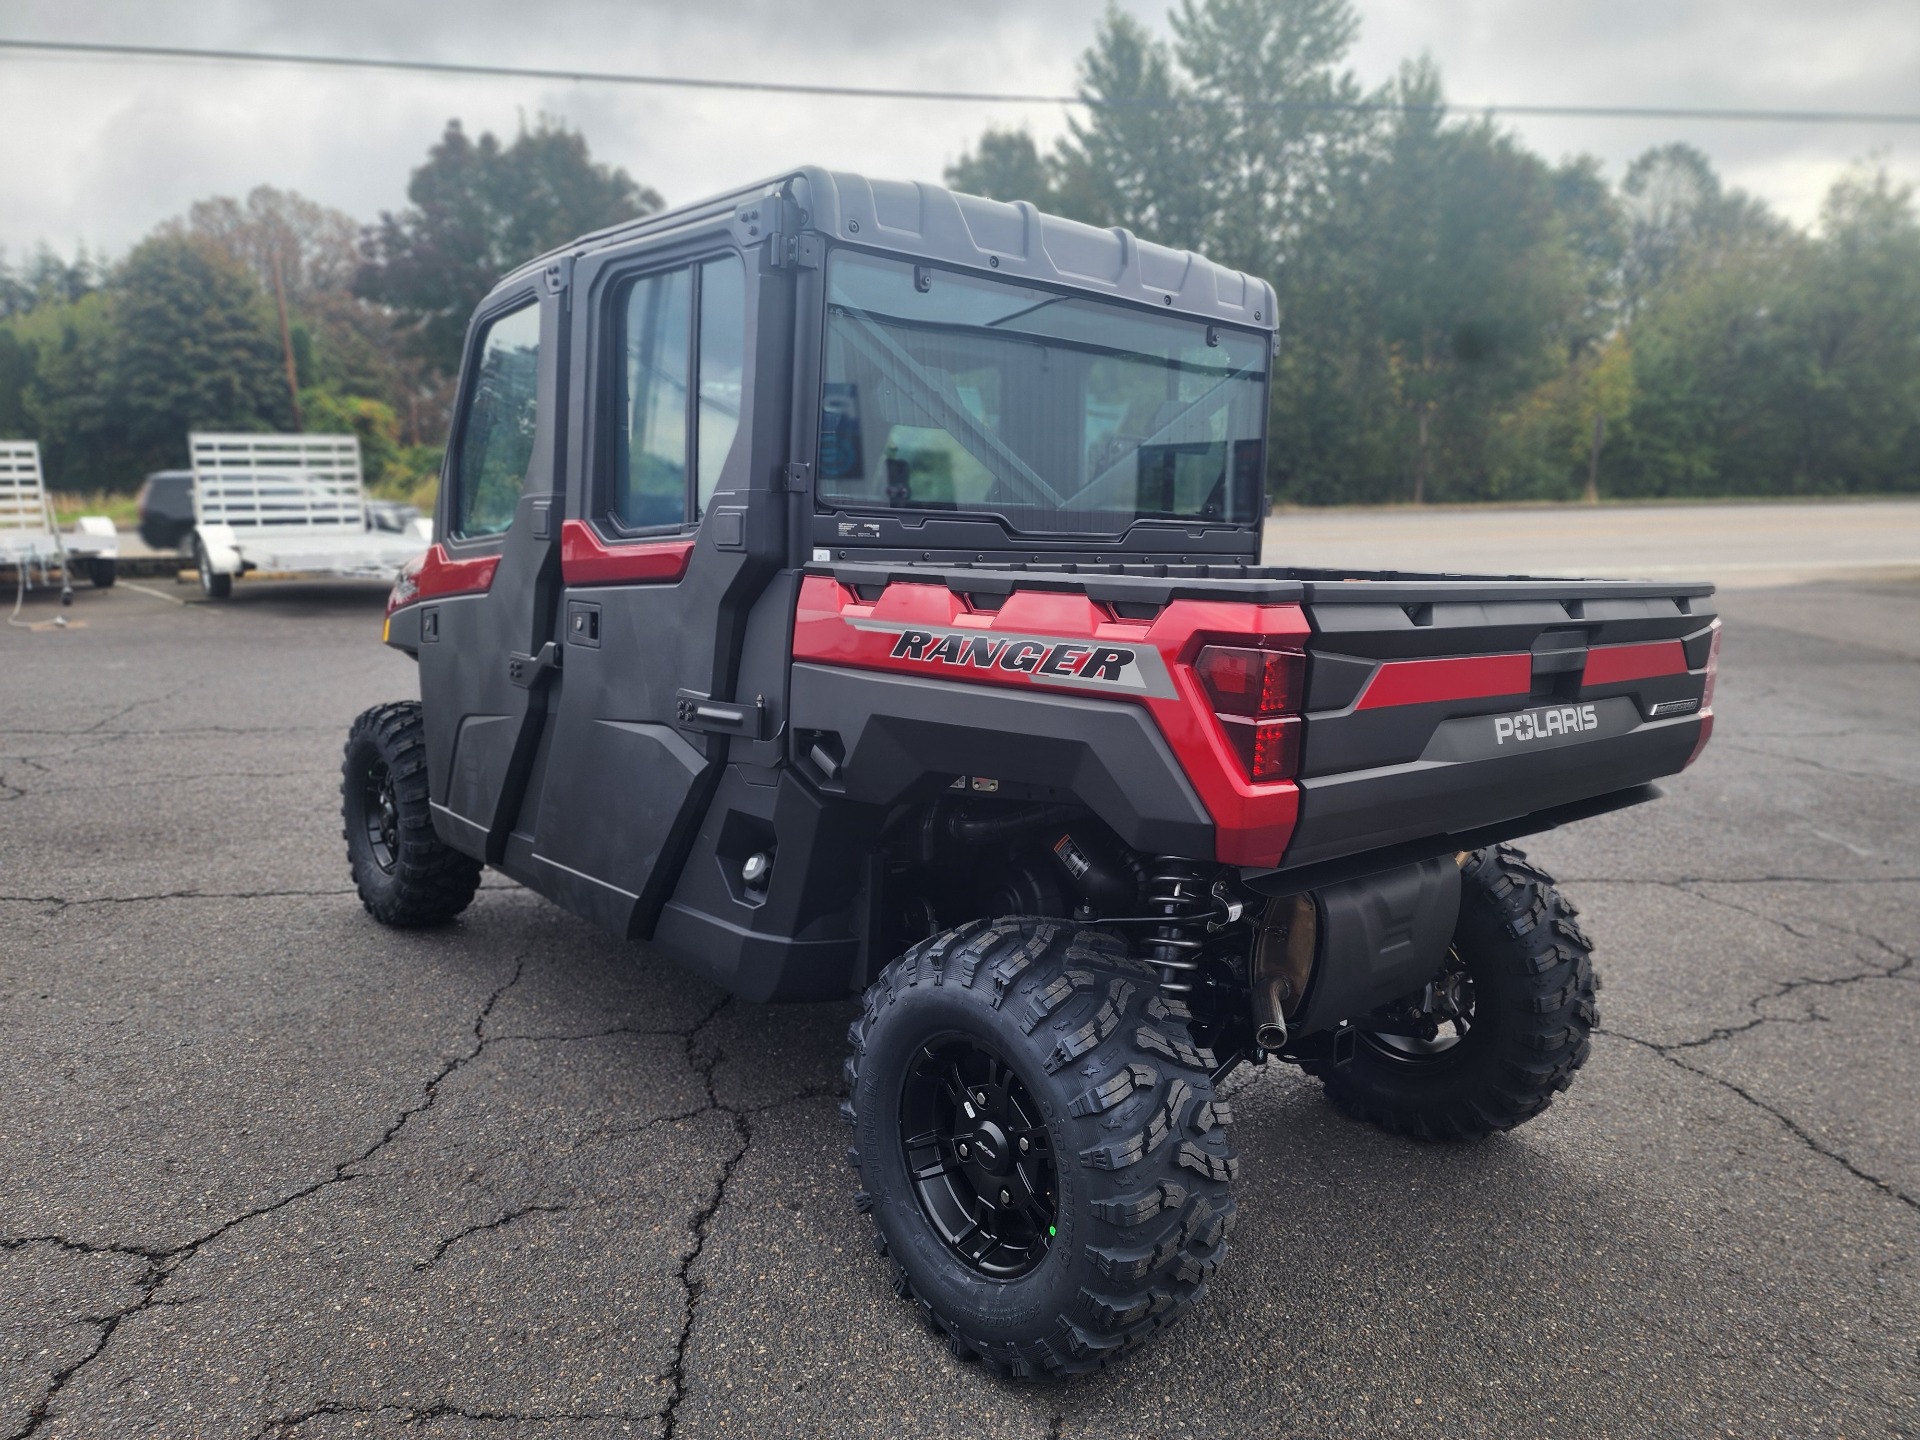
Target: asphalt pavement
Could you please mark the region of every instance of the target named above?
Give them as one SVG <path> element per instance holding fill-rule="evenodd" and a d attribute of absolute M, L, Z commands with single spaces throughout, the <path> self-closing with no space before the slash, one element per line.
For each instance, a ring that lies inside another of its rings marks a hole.
<path fill-rule="evenodd" d="M 1729 593 L 1716 741 L 1662 801 L 1530 842 L 1579 905 L 1598 946 L 1603 1032 L 1573 1089 L 1521 1131 L 1464 1149 L 1411 1143 L 1342 1120 L 1299 1073 L 1275 1067 L 1230 1081 L 1242 1167 L 1234 1250 L 1205 1303 L 1165 1337 L 1110 1373 L 1050 1389 L 1006 1385 L 952 1359 L 893 1294 L 852 1199 L 836 1093 L 849 1004 L 767 1009 L 739 1003 L 494 877 L 458 924 L 425 934 L 383 931 L 362 912 L 347 882 L 336 800 L 340 743 L 357 710 L 415 692 L 411 663 L 379 645 L 379 587 L 245 582 L 224 606 L 168 582 L 79 594 L 63 629 L 43 595 L 0 635 L 0 1437 L 943 1436 L 1912 1436 L 1920 1433 L 1920 846 L 1920 587 L 1860 580 Z"/>

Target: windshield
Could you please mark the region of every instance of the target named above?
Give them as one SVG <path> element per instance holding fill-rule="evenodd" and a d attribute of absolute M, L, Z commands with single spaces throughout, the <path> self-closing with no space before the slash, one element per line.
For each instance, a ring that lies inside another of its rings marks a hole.
<path fill-rule="evenodd" d="M 826 509 L 978 512 L 995 515 L 1020 532 L 1119 534 L 1140 518 L 1248 524 L 1259 516 L 1268 347 L 1266 336 L 925 266 L 835 250 L 830 259 L 818 493 Z"/>

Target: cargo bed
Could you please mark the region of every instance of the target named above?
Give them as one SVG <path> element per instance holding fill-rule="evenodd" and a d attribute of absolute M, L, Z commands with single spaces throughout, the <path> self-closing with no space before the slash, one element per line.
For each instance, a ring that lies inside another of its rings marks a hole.
<path fill-rule="evenodd" d="M 1051 565 L 1041 563 L 956 565 L 851 563 L 808 567 L 863 598 L 876 599 L 892 586 L 941 584 L 982 612 L 1003 608 L 1007 595 L 1028 591 L 1081 595 L 1118 621 L 1148 622 L 1179 600 L 1285 608 L 1304 620 L 1306 665 L 1294 824 L 1282 855 L 1255 868 L 1299 884 L 1500 838 L 1649 797 L 1651 781 L 1680 771 L 1698 754 L 1712 728 L 1709 675 L 1719 629 L 1710 584 L 1315 570 L 1239 565 Z"/>

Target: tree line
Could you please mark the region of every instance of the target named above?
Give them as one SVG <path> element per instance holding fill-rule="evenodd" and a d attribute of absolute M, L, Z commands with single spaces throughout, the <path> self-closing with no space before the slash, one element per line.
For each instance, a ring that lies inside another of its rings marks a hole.
<path fill-rule="evenodd" d="M 1490 120 L 1453 118 L 1437 67 L 1419 59 L 1372 91 L 1346 65 L 1359 25 L 1350 0 L 1179 0 L 1163 42 L 1126 14 L 1110 9 L 1081 60 L 1079 91 L 1092 105 L 1045 151 L 1024 131 L 988 130 L 946 173 L 948 184 L 1186 248 L 1274 281 L 1281 309 L 1268 463 L 1272 494 L 1299 503 L 1858 493 L 1920 490 L 1920 231 L 1912 188 L 1867 165 L 1835 180 L 1815 227 L 1799 228 L 1721 179 L 1702 152 L 1680 143 L 1649 149 L 1612 182 L 1592 156 L 1548 162 Z M 436 470 L 467 315 L 502 271 L 577 234 L 660 208 L 659 195 L 593 157 L 581 135 L 545 119 L 505 143 L 451 123 L 411 178 L 408 207 L 370 225 L 274 188 L 198 203 L 110 265 L 43 254 L 16 270 L 0 262 L 0 434 L 40 438 L 52 483 L 69 488 L 128 489 L 146 470 L 182 461 L 189 428 L 357 430 L 372 478 L 393 494 L 429 485 Z"/>
<path fill-rule="evenodd" d="M 506 143 L 451 122 L 410 179 L 408 207 L 369 226 L 294 193 L 262 185 L 242 200 L 220 197 L 196 203 L 108 265 L 81 253 L 69 262 L 44 250 L 19 268 L 0 261 L 0 436 L 37 438 L 50 485 L 69 490 L 129 491 L 151 470 L 184 464 L 190 429 L 358 432 L 368 480 L 384 493 L 425 498 L 435 484 L 468 315 L 501 273 L 586 231 L 660 209 L 660 197 L 621 170 L 593 161 L 581 135 L 544 119 Z"/>
<path fill-rule="evenodd" d="M 1193 250 L 1275 282 L 1281 325 L 1269 450 L 1269 486 L 1278 498 L 1305 503 L 1882 492 L 1920 489 L 1920 237 L 1911 188 L 1868 166 L 1834 182 L 1815 230 L 1801 230 L 1720 179 L 1704 154 L 1682 143 L 1648 150 L 1612 185 L 1591 156 L 1548 163 L 1489 120 L 1449 118 L 1439 70 L 1420 59 L 1372 92 L 1345 65 L 1359 25 L 1350 0 L 1181 0 L 1163 44 L 1126 14 L 1110 9 L 1081 63 L 1080 95 L 1095 104 L 1044 154 L 1026 132 L 990 130 L 946 173 L 950 184 Z"/>

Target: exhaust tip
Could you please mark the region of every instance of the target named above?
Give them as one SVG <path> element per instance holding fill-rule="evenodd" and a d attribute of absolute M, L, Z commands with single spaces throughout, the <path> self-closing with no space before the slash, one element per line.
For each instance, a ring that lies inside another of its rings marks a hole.
<path fill-rule="evenodd" d="M 1284 1048 L 1288 1038 L 1288 1033 L 1284 1025 L 1276 1023 L 1266 1023 L 1258 1026 L 1255 1033 L 1255 1039 L 1262 1049 L 1272 1052 L 1277 1052 Z"/>

